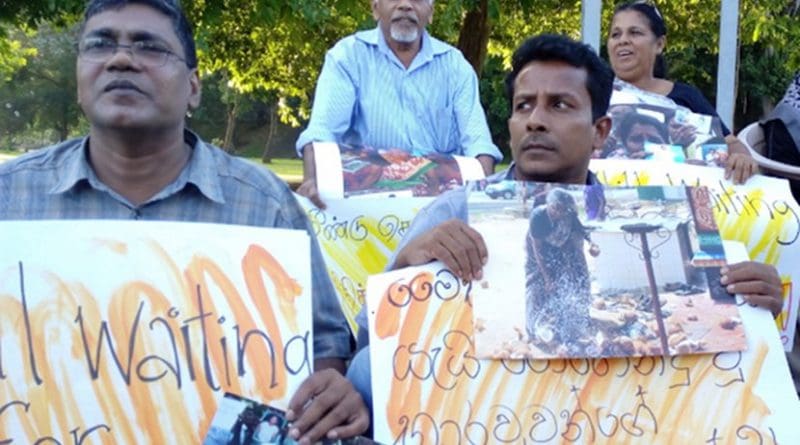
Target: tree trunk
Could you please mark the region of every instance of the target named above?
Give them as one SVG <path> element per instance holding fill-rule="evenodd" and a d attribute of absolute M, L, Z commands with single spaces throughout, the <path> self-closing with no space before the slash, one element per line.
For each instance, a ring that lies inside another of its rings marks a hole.
<path fill-rule="evenodd" d="M 238 114 L 239 102 L 238 97 L 236 97 L 231 104 L 228 105 L 227 120 L 225 134 L 223 144 L 223 149 L 229 153 L 233 153 L 235 149 L 234 144 L 234 134 L 236 126 L 236 119 Z"/>
<path fill-rule="evenodd" d="M 488 13 L 489 4 L 489 0 L 480 0 L 477 8 L 467 12 L 462 23 L 457 47 L 460 49 L 466 59 L 472 66 L 479 78 L 486 57 L 488 41 L 491 30 L 491 26 Z"/>
<path fill-rule="evenodd" d="M 277 100 L 272 104 L 270 105 L 269 122 L 268 122 L 266 143 L 265 144 L 261 159 L 263 163 L 267 164 L 271 164 L 271 152 L 272 143 L 277 126 L 276 120 L 277 120 L 276 110 L 277 106 Z"/>

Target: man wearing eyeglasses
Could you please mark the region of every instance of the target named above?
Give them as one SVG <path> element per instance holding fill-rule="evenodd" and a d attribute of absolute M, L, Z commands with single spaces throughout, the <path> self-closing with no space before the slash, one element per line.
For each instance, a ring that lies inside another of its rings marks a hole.
<path fill-rule="evenodd" d="M 304 181 L 298 189 L 299 194 L 309 197 L 317 206 L 324 207 L 316 187 L 313 142 L 332 142 L 383 148 L 399 148 L 417 155 L 440 153 L 478 158 L 487 174 L 493 171 L 494 164 L 502 159 L 501 153 L 492 142 L 484 112 L 479 100 L 478 81 L 475 72 L 457 49 L 429 35 L 425 28 L 431 22 L 434 0 L 371 0 L 373 16 L 379 24 L 375 29 L 359 32 L 344 38 L 328 51 L 317 85 L 310 122 L 296 142 L 297 153 L 304 159 Z"/>
<path fill-rule="evenodd" d="M 325 436 L 332 439 L 357 435 L 366 429 L 370 419 L 361 399 L 341 373 L 352 352 L 350 332 L 329 279 L 311 227 L 286 184 L 266 170 L 229 156 L 185 128 L 185 114 L 200 104 L 201 91 L 195 48 L 190 26 L 174 0 L 92 0 L 87 6 L 78 44 L 77 79 L 79 102 L 90 124 L 89 136 L 43 149 L 0 165 L 0 219 L 132 219 L 207 222 L 307 230 L 312 240 L 312 289 L 313 299 L 315 371 L 294 394 L 287 417 L 294 421 L 290 436 L 309 445 Z"/>

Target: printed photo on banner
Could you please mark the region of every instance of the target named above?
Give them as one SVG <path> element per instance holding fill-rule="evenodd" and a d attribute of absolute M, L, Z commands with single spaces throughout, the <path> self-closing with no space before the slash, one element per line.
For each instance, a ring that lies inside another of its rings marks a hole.
<path fill-rule="evenodd" d="M 197 223 L 130 221 L 16 221 L 0 223 L 0 302 L 4 310 L 0 320 L 0 363 L 4 364 L 0 379 L 0 437 L 19 444 L 46 442 L 71 443 L 70 437 L 86 438 L 85 443 L 147 444 L 202 443 L 223 392 L 232 391 L 284 408 L 304 379 L 311 375 L 314 359 L 309 235 L 304 231 Z"/>
<path fill-rule="evenodd" d="M 590 167 L 600 182 L 608 186 L 679 185 L 704 186 L 708 188 L 711 199 L 711 206 L 723 240 L 741 242 L 746 248 L 750 259 L 775 266 L 781 278 L 783 289 L 784 306 L 782 312 L 775 320 L 780 329 L 782 342 L 786 350 L 791 350 L 800 303 L 800 286 L 795 285 L 800 279 L 800 230 L 800 208 L 791 193 L 787 179 L 755 175 L 742 185 L 735 185 L 725 178 L 723 169 L 695 165 L 659 163 L 637 160 L 591 159 Z"/>
<path fill-rule="evenodd" d="M 220 402 L 208 432 L 202 445 L 294 445 L 299 444 L 288 435 L 292 424 L 286 418 L 284 411 L 268 405 L 230 393 L 225 393 L 224 397 Z M 332 440 L 328 439 L 318 442 L 317 445 L 373 445 L 378 443 L 364 437 L 356 437 L 351 439 L 339 440 Z"/>
<path fill-rule="evenodd" d="M 323 198 L 334 199 L 350 197 L 427 197 L 436 196 L 450 189 L 461 186 L 465 181 L 482 179 L 484 174 L 479 162 L 474 158 L 446 155 L 436 153 L 416 154 L 397 148 L 379 148 L 330 143 L 314 143 L 318 190 Z"/>
<path fill-rule="evenodd" d="M 724 165 L 727 152 L 719 120 L 711 116 L 697 114 L 683 108 L 670 108 L 658 105 L 618 103 L 610 106 L 609 113 L 612 119 L 612 130 L 602 150 L 595 153 L 596 158 L 613 159 L 637 159 L 687 163 L 699 165 L 718 166 Z M 725 150 L 714 155 L 720 148 Z M 725 158 L 719 159 L 720 154 L 724 154 Z"/>
<path fill-rule="evenodd" d="M 555 358 L 677 355 L 741 350 L 747 347 L 735 299 L 720 285 L 720 268 L 726 264 L 722 243 L 710 206 L 707 188 L 667 187 L 611 188 L 588 186 L 518 183 L 514 200 L 496 201 L 479 191 L 469 194 L 469 222 L 485 238 L 491 259 L 482 278 L 473 288 L 476 354 L 478 358 Z"/>

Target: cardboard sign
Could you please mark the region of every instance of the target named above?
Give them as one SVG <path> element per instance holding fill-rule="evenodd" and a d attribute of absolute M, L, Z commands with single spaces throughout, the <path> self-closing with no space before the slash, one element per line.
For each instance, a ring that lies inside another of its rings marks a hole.
<path fill-rule="evenodd" d="M 612 187 L 519 182 L 516 199 L 496 201 L 476 189 L 468 195 L 470 226 L 479 232 L 493 253 L 472 293 L 476 322 L 475 341 L 477 358 L 537 358 L 626 357 L 672 355 L 742 350 L 746 345 L 736 302 L 720 283 L 720 269 L 725 263 L 722 241 L 710 208 L 707 188 L 680 187 Z"/>
<path fill-rule="evenodd" d="M 224 392 L 229 391 L 284 407 L 297 387 L 313 370 L 311 278 L 308 234 L 298 231 L 207 224 L 113 221 L 23 221 L 0 223 L 0 383 L 0 441 L 11 443 L 105 443 L 128 444 L 201 443 Z"/>
<path fill-rule="evenodd" d="M 371 365 L 375 439 L 387 443 L 459 444 L 530 443 L 644 443 L 663 444 L 686 443 L 799 443 L 800 433 L 797 423 L 800 409 L 774 323 L 768 311 L 743 305 L 740 309 L 747 334 L 748 350 L 743 352 L 702 355 L 614 359 L 502 360 L 480 360 L 474 356 L 472 309 L 469 303 L 472 287 L 455 279 L 439 262 L 425 266 L 399 270 L 370 278 L 368 286 Z M 729 260 L 744 259 L 743 248 L 735 253 L 726 248 Z"/>
<path fill-rule="evenodd" d="M 320 246 L 332 282 L 339 298 L 342 309 L 353 331 L 357 331 L 355 319 L 365 301 L 366 283 L 369 275 L 383 272 L 391 256 L 417 212 L 434 198 L 355 199 L 335 199 L 326 201 L 327 208 L 322 210 L 313 205 L 307 198 L 296 196 L 298 201 L 307 213 Z"/>
<path fill-rule="evenodd" d="M 661 164 L 653 162 L 627 160 L 623 161 L 592 159 L 590 169 L 603 184 L 617 186 L 661 185 L 666 186 L 683 185 L 708 187 L 710 194 L 712 209 L 722 238 L 727 241 L 738 241 L 744 244 L 751 259 L 775 266 L 781 277 L 784 288 L 784 309 L 776 321 L 780 329 L 782 343 L 787 350 L 791 350 L 800 299 L 800 288 L 792 284 L 800 281 L 800 238 L 800 209 L 791 194 L 787 180 L 757 175 L 751 178 L 743 185 L 735 185 L 724 179 L 724 169 L 689 165 Z"/>

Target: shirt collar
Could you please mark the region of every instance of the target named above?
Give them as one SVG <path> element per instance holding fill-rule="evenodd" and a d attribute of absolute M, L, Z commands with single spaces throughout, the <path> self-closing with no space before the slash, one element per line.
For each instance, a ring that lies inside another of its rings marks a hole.
<path fill-rule="evenodd" d="M 431 61 L 434 57 L 450 51 L 452 47 L 437 39 L 430 36 L 427 30 L 423 29 L 422 40 L 422 45 L 420 51 L 415 57 L 411 65 L 407 70 L 411 71 Z M 367 44 L 378 47 L 380 51 L 400 66 L 402 67 L 402 64 L 388 45 L 382 31 L 378 25 L 373 29 L 361 32 L 356 34 L 356 38 Z"/>
<path fill-rule="evenodd" d="M 506 169 L 495 173 L 488 178 L 490 182 L 506 180 L 515 180 L 514 175 L 515 163 L 513 160 Z M 589 169 L 587 176 L 586 185 L 598 185 L 600 184 L 595 174 Z"/>
<path fill-rule="evenodd" d="M 87 154 L 88 146 L 88 137 L 85 137 L 78 142 L 76 147 L 70 149 L 69 153 L 65 157 L 65 161 L 59 169 L 58 177 L 50 191 L 51 194 L 59 194 L 64 193 L 73 188 L 78 183 L 82 181 L 94 182 L 98 182 L 88 162 Z"/>
<path fill-rule="evenodd" d="M 165 198 L 185 188 L 186 184 L 193 184 L 204 196 L 217 203 L 224 204 L 225 200 L 219 178 L 220 172 L 212 149 L 194 133 L 188 130 L 184 130 L 184 141 L 192 147 L 192 154 L 187 164 L 173 183 L 170 184 L 147 202 L 150 202 Z M 55 185 L 50 191 L 51 194 L 62 194 L 72 189 L 79 183 L 85 181 L 93 188 L 100 191 L 111 191 L 108 187 L 99 180 L 88 161 L 88 150 L 89 138 L 85 137 L 79 143 L 67 156 Z"/>

